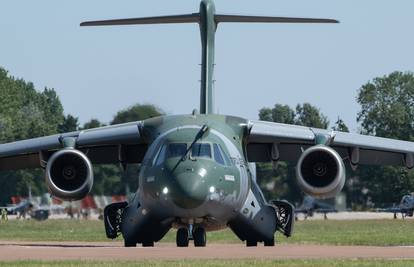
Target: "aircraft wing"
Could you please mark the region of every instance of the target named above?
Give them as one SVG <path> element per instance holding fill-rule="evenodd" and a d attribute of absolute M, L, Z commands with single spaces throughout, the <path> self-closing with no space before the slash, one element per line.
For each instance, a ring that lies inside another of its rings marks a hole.
<path fill-rule="evenodd" d="M 336 213 L 339 211 L 333 208 L 317 208 L 319 209 L 315 209 L 314 212 L 317 213 Z"/>
<path fill-rule="evenodd" d="M 380 212 L 396 213 L 401 213 L 405 212 L 404 210 L 398 207 L 391 207 L 389 208 L 378 209 L 375 211 Z"/>
<path fill-rule="evenodd" d="M 414 142 L 403 141 L 378 137 L 349 133 L 285 124 L 261 121 L 251 121 L 250 133 L 248 137 L 247 155 L 250 162 L 266 162 L 278 160 L 296 162 L 304 150 L 314 145 L 323 143 L 335 149 L 342 158 L 350 160 L 352 164 L 385 165 L 401 165 L 410 168 L 414 166 L 413 156 L 414 152 Z"/>
<path fill-rule="evenodd" d="M 298 208 L 299 209 L 294 209 L 294 212 L 298 214 L 303 214 L 301 213 L 306 214 L 311 211 L 310 209 L 306 209 Z"/>
<path fill-rule="evenodd" d="M 75 144 L 75 148 L 80 150 L 86 154 L 92 163 L 98 164 L 123 163 L 139 163 L 145 154 L 147 147 L 140 133 L 142 122 L 133 122 L 122 124 L 109 126 L 67 133 L 48 136 L 2 144 L 0 144 L 0 170 L 11 170 L 43 167 L 43 165 L 54 152 L 64 147 L 65 140 L 70 139 L 74 140 Z"/>

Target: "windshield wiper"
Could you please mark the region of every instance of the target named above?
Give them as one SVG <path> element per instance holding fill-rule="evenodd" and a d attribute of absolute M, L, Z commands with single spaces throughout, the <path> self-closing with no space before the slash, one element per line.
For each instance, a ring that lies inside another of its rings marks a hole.
<path fill-rule="evenodd" d="M 175 170 L 181 162 L 185 159 L 189 152 L 197 141 L 201 139 L 203 136 L 208 130 L 208 126 L 205 124 L 204 124 L 199 131 L 195 137 L 195 138 L 188 148 L 184 154 L 178 161 L 172 170 L 172 171 L 176 171 Z"/>

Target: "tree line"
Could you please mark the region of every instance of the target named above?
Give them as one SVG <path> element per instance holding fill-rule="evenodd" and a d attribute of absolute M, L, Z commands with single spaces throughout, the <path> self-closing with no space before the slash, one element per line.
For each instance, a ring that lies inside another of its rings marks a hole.
<path fill-rule="evenodd" d="M 81 126 L 77 117 L 70 114 L 65 115 L 63 107 L 54 88 L 35 89 L 32 83 L 10 76 L 6 70 L 0 67 L 0 143 L 84 129 L 100 127 L 106 125 L 97 119 L 92 119 Z M 360 126 L 360 133 L 411 141 L 414 141 L 414 75 L 410 72 L 394 72 L 386 76 L 376 78 L 361 86 L 356 100 L 361 107 L 356 119 Z M 398 202 L 401 196 L 414 190 L 414 172 L 398 167 L 375 167 L 359 166 L 355 172 L 348 169 L 347 183 L 344 190 L 347 195 L 348 205 L 358 209 L 375 204 L 382 206 Z M 261 120 L 343 131 L 348 132 L 348 128 L 342 119 L 338 118 L 332 125 L 326 116 L 315 106 L 309 103 L 298 104 L 295 108 L 277 102 L 273 107 L 263 107 L 258 114 Z M 263 189 L 268 199 L 287 199 L 293 202 L 300 202 L 302 194 L 295 181 L 295 164 L 280 162 L 275 171 L 270 164 L 258 164 L 257 169 L 258 182 Z M 124 194 L 137 188 L 139 165 L 129 165 L 124 172 L 118 165 L 94 165 L 95 182 L 92 193 L 109 195 Z M 0 176 L 0 204 L 9 203 L 11 195 L 27 196 L 29 185 L 34 196 L 47 192 L 42 170 L 3 171 Z M 136 104 L 118 112 L 109 124 L 115 124 L 146 119 L 165 114 L 161 109 L 153 105 Z"/>

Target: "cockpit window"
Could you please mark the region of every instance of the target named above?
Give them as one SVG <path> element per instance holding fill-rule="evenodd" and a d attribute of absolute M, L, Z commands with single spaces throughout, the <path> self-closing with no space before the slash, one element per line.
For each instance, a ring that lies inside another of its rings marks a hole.
<path fill-rule="evenodd" d="M 222 165 L 226 165 L 225 164 L 223 157 L 219 148 L 217 144 L 213 144 L 214 150 L 214 158 L 216 162 Z"/>
<path fill-rule="evenodd" d="M 210 144 L 202 143 L 197 143 L 193 145 L 192 150 L 192 157 L 200 157 L 211 158 L 211 148 Z"/>
<path fill-rule="evenodd" d="M 169 144 L 164 144 L 161 148 L 156 158 L 155 165 L 157 166 L 163 163 L 166 159 L 171 158 L 178 157 L 182 157 L 184 156 L 187 149 L 187 144 L 185 143 L 171 143 Z"/>
<path fill-rule="evenodd" d="M 172 143 L 168 145 L 167 156 L 167 158 L 178 157 L 182 157 L 184 156 L 187 149 L 187 144 L 183 143 Z"/>
<path fill-rule="evenodd" d="M 230 164 L 230 160 L 227 156 L 222 149 L 220 145 L 216 144 L 213 144 L 214 152 L 214 158 L 216 162 L 220 164 L 229 166 Z"/>

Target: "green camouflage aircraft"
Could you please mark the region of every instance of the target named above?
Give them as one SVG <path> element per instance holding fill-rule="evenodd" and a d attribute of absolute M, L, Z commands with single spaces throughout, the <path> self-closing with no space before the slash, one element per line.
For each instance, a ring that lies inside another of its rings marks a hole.
<path fill-rule="evenodd" d="M 65 200 L 75 200 L 83 198 L 91 189 L 93 182 L 93 164 L 119 163 L 124 166 L 131 163 L 141 163 L 139 186 L 134 198 L 129 202 L 111 204 L 106 207 L 104 214 L 107 237 L 114 238 L 121 233 L 127 246 L 135 246 L 138 242 L 145 246 L 152 246 L 172 228 L 177 228 L 177 246 L 189 246 L 189 240 L 194 240 L 194 246 L 206 246 L 206 231 L 213 231 L 229 227 L 248 246 L 256 246 L 259 241 L 268 246 L 274 246 L 276 230 L 290 236 L 295 212 L 289 203 L 281 201 L 267 201 L 256 183 L 254 169 L 250 163 L 288 161 L 297 162 L 296 178 L 304 192 L 315 197 L 332 197 L 342 189 L 345 181 L 345 162 L 355 168 L 359 164 L 400 165 L 413 168 L 414 143 L 410 142 L 290 125 L 244 119 L 237 117 L 214 114 L 213 79 L 215 34 L 218 24 L 235 22 L 248 23 L 336 23 L 336 20 L 298 18 L 225 15 L 216 14 L 214 4 L 211 0 L 202 0 L 199 13 L 183 15 L 86 22 L 80 25 L 87 26 L 173 23 L 198 23 L 200 27 L 202 48 L 201 94 L 199 110 L 187 115 L 164 116 L 141 121 L 14 142 L 0 145 L 0 170 L 44 167 L 47 184 L 52 195 Z"/>

